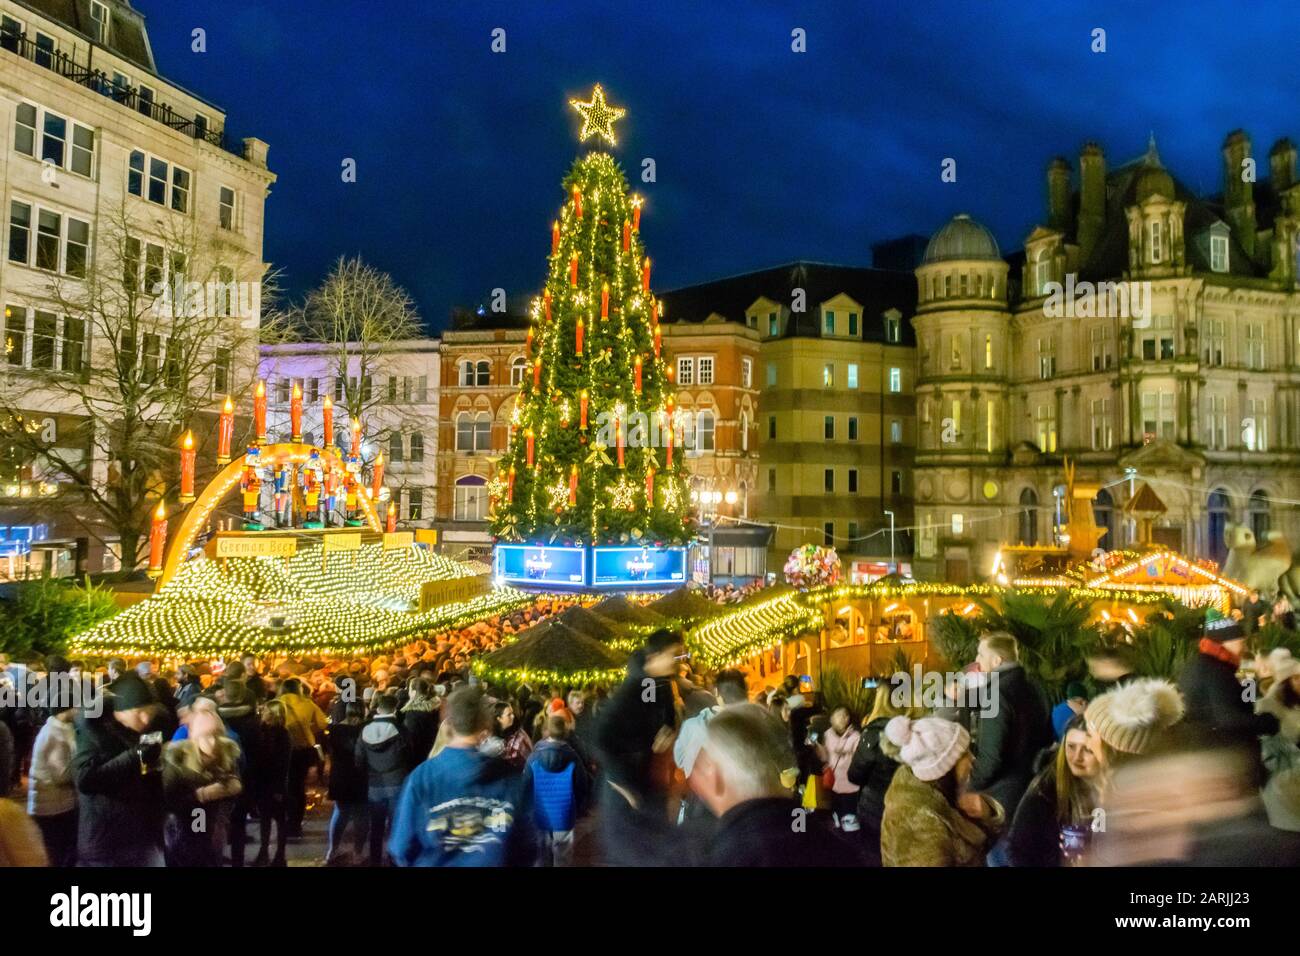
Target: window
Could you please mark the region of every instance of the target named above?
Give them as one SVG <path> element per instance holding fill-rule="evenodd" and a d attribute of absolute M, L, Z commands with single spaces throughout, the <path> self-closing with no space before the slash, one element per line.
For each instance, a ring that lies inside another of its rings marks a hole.
<path fill-rule="evenodd" d="M 1091 445 L 1092 450 L 1110 450 L 1113 446 L 1113 429 L 1111 415 L 1110 398 L 1092 399 L 1090 403 Z"/>
<path fill-rule="evenodd" d="M 488 499 L 486 480 L 479 476 L 464 476 L 456 480 L 454 488 L 454 521 L 481 521 L 486 518 Z"/>
<path fill-rule="evenodd" d="M 964 534 L 964 516 L 960 513 L 953 513 L 950 522 L 951 534 L 957 538 Z"/>
<path fill-rule="evenodd" d="M 778 317 L 776 313 L 769 313 L 767 326 L 769 338 L 778 336 L 780 330 Z"/>
<path fill-rule="evenodd" d="M 89 243 L 89 224 L 49 209 L 38 207 L 12 199 L 10 213 L 9 244 L 8 258 L 12 261 L 49 271 L 80 277 L 86 274 Z M 36 236 L 33 244 L 32 229 L 33 212 L 36 220 Z"/>
<path fill-rule="evenodd" d="M 855 544 L 859 539 L 859 524 L 855 521 L 848 522 L 847 538 L 849 544 Z"/>
<path fill-rule="evenodd" d="M 992 334 L 985 334 L 985 369 L 988 370 L 992 369 L 994 364 L 993 347 L 993 338 Z"/>
<path fill-rule="evenodd" d="M 520 356 L 512 359 L 510 378 L 511 385 L 517 387 L 523 384 L 528 368 L 528 363 L 526 357 Z"/>
<path fill-rule="evenodd" d="M 1091 352 L 1092 371 L 1100 371 L 1111 368 L 1113 360 L 1111 346 L 1111 327 L 1106 325 L 1093 326 L 1089 331 L 1089 337 Z"/>
<path fill-rule="evenodd" d="M 886 342 L 893 343 L 899 343 L 901 334 L 901 321 L 899 316 L 890 314 L 886 314 L 884 318 L 885 338 Z"/>
<path fill-rule="evenodd" d="M 1221 395 L 1209 395 L 1206 442 L 1208 448 L 1212 450 L 1228 450 L 1227 405 L 1227 396 Z"/>
<path fill-rule="evenodd" d="M 27 314 L 25 308 L 11 305 L 5 308 L 4 346 L 7 364 L 17 366 L 26 366 Z"/>
<path fill-rule="evenodd" d="M 742 411 L 739 417 L 738 425 L 740 433 L 741 449 L 743 453 L 749 451 L 749 417 L 747 413 Z"/>
<path fill-rule="evenodd" d="M 196 112 L 194 118 L 194 128 L 195 138 L 206 138 L 208 132 L 209 124 L 208 117 L 204 114 L 200 112 Z"/>
<path fill-rule="evenodd" d="M 1159 220 L 1149 222 L 1149 246 L 1151 263 L 1160 263 L 1164 257 L 1164 238 L 1163 225 Z"/>
<path fill-rule="evenodd" d="M 1213 235 L 1210 239 L 1210 263 L 1212 271 L 1222 273 L 1228 271 L 1229 263 L 1229 256 L 1228 237 L 1224 235 Z"/>
<path fill-rule="evenodd" d="M 682 357 L 678 359 L 677 372 L 677 383 L 680 385 L 692 385 L 694 382 L 694 359 L 690 357 Z"/>
<path fill-rule="evenodd" d="M 1055 404 L 1051 402 L 1037 404 L 1035 420 L 1037 443 L 1040 452 L 1047 453 L 1055 453 L 1057 445 L 1057 432 Z"/>
<path fill-rule="evenodd" d="M 278 383 L 276 403 L 283 405 L 288 404 L 291 398 L 292 384 L 291 378 L 281 378 Z"/>
<path fill-rule="evenodd" d="M 847 422 L 847 436 L 849 441 L 855 441 L 859 439 L 858 416 L 849 416 Z"/>
<path fill-rule="evenodd" d="M 775 363 L 770 362 L 766 364 L 766 384 L 768 388 L 777 386 L 777 367 Z"/>
<path fill-rule="evenodd" d="M 902 379 L 901 368 L 891 367 L 889 370 L 889 391 L 892 393 L 900 393 L 902 390 Z"/>
<path fill-rule="evenodd" d="M 408 520 L 421 520 L 423 517 L 423 488 L 413 488 L 408 490 L 407 495 L 408 499 L 407 516 Z"/>
<path fill-rule="evenodd" d="M 92 0 L 90 5 L 91 23 L 91 37 L 102 45 L 108 42 L 110 23 L 109 11 L 106 5 L 98 0 Z"/>
<path fill-rule="evenodd" d="M 825 493 L 830 494 L 834 493 L 835 488 L 834 475 L 834 469 L 830 468 L 826 468 L 824 471 L 824 489 Z"/>
<path fill-rule="evenodd" d="M 1243 443 L 1248 451 L 1263 452 L 1269 450 L 1269 401 L 1255 398 L 1248 401 L 1248 414 L 1243 423 L 1242 431 Z"/>
<path fill-rule="evenodd" d="M 823 387 L 830 388 L 834 386 L 834 379 L 833 364 L 828 363 L 823 366 Z"/>
<path fill-rule="evenodd" d="M 1257 542 L 1265 540 L 1270 529 L 1270 510 L 1268 498 L 1263 490 L 1256 490 L 1251 495 L 1248 506 L 1248 517 L 1250 526 Z"/>
<path fill-rule="evenodd" d="M 89 224 L 84 221 L 68 218 L 66 224 L 64 263 L 64 272 L 71 276 L 84 278 L 86 274 L 89 245 Z"/>
<path fill-rule="evenodd" d="M 35 157 L 36 132 L 38 126 L 37 107 L 29 103 L 21 102 L 16 107 L 15 132 L 14 137 L 15 149 L 22 154 Z"/>
<path fill-rule="evenodd" d="M 705 410 L 699 412 L 696 416 L 696 442 L 695 447 L 697 451 L 715 451 L 715 416 L 711 411 Z"/>
<path fill-rule="evenodd" d="M 847 482 L 847 489 L 850 494 L 858 494 L 858 470 L 855 468 L 848 469 Z"/>
<path fill-rule="evenodd" d="M 835 424 L 834 416 L 830 415 L 824 417 L 824 439 L 828 441 L 834 440 Z"/>
<path fill-rule="evenodd" d="M 823 335 L 835 335 L 835 316 L 834 312 L 829 310 L 824 312 L 823 321 Z"/>
<path fill-rule="evenodd" d="M 961 273 L 959 277 L 959 294 L 962 298 L 968 296 L 969 292 L 969 277 L 967 273 Z"/>
<path fill-rule="evenodd" d="M 859 366 L 855 363 L 849 363 L 847 370 L 846 382 L 848 389 L 857 389 L 859 386 Z"/>
<path fill-rule="evenodd" d="M 903 432 L 901 420 L 895 419 L 890 421 L 890 440 L 892 444 L 901 444 L 903 440 Z"/>
<path fill-rule="evenodd" d="M 713 384 L 713 377 L 714 359 L 710 356 L 707 356 L 698 358 L 698 385 L 709 385 Z"/>
<path fill-rule="evenodd" d="M 52 271 L 58 271 L 59 263 L 60 241 L 62 230 L 62 215 L 42 208 L 38 213 L 38 226 L 34 264 L 36 268 Z"/>
<path fill-rule="evenodd" d="M 43 130 L 41 156 L 42 161 L 49 162 L 60 168 L 64 166 L 66 154 L 67 122 L 65 118 L 49 112 L 44 112 L 42 126 Z"/>
<path fill-rule="evenodd" d="M 213 389 L 215 394 L 228 394 L 231 390 L 232 353 L 230 348 L 218 347 L 215 353 L 213 379 Z M 314 404 L 318 397 L 313 391 L 313 397 L 309 400 Z M 311 379 L 309 382 L 316 383 L 318 379 Z"/>
<path fill-rule="evenodd" d="M 424 404 L 427 399 L 427 375 L 419 375 L 416 380 L 415 394 L 414 399 L 416 403 Z"/>
<path fill-rule="evenodd" d="M 1145 444 L 1158 438 L 1169 440 L 1175 439 L 1175 395 L 1172 390 L 1164 391 L 1151 390 L 1141 393 L 1141 411 Z"/>
<path fill-rule="evenodd" d="M 859 314 L 851 311 L 848 315 L 848 335 L 856 338 L 859 334 Z"/>
<path fill-rule="evenodd" d="M 753 379 L 752 372 L 752 359 L 748 357 L 743 357 L 741 365 L 742 377 L 742 387 L 747 388 L 751 388 Z"/>
<path fill-rule="evenodd" d="M 34 309 L 32 324 L 30 367 L 34 369 L 53 370 L 55 366 L 55 357 L 57 334 L 57 316 L 53 313 Z"/>
<path fill-rule="evenodd" d="M 1204 363 L 1211 366 L 1223 366 L 1225 362 L 1225 321 L 1221 319 L 1207 319 L 1204 323 Z"/>
<path fill-rule="evenodd" d="M 183 213 L 188 212 L 190 184 L 190 173 L 182 168 L 173 166 L 172 173 L 171 206 L 173 210 Z"/>
<path fill-rule="evenodd" d="M 958 397 L 951 400 L 951 410 L 952 430 L 960 439 L 962 430 L 962 401 Z"/>
<path fill-rule="evenodd" d="M 306 385 L 304 391 L 305 398 L 308 405 L 315 405 L 320 399 L 320 379 L 315 377 L 306 378 Z"/>
<path fill-rule="evenodd" d="M 456 417 L 456 450 L 466 452 L 487 451 L 491 449 L 491 415 L 487 412 L 476 413 L 462 412 Z"/>
<path fill-rule="evenodd" d="M 94 133 L 90 128 L 74 123 L 69 166 L 70 170 L 87 178 L 92 176 L 94 154 Z"/>
<path fill-rule="evenodd" d="M 130 154 L 128 168 L 128 192 L 133 195 L 143 196 L 143 190 L 145 163 L 145 154 L 140 151 L 134 151 Z"/>
<path fill-rule="evenodd" d="M 903 495 L 903 475 L 901 471 L 894 469 L 891 473 L 891 494 L 896 495 Z"/>
<path fill-rule="evenodd" d="M 421 432 L 414 432 L 410 435 L 409 444 L 409 455 L 408 460 L 413 463 L 422 463 L 424 460 L 424 451 L 423 436 Z"/>
<path fill-rule="evenodd" d="M 1019 497 L 1020 510 L 1018 514 L 1018 529 L 1019 545 L 1035 546 L 1038 542 L 1038 495 L 1032 488 L 1024 488 Z"/>
<path fill-rule="evenodd" d="M 0 19 L 0 47 L 15 53 L 19 51 L 19 41 L 24 31 L 23 26 L 20 22 L 7 15 L 2 15 Z"/>
<path fill-rule="evenodd" d="M 130 154 L 128 166 L 128 192 L 159 205 L 169 205 L 173 210 L 184 213 L 188 211 L 191 176 L 190 172 L 137 149 Z"/>
<path fill-rule="evenodd" d="M 82 372 L 85 350 L 85 319 L 71 317 L 64 317 L 63 341 L 60 365 L 61 370 L 68 373 L 76 374 Z"/>
<path fill-rule="evenodd" d="M 155 157 L 150 157 L 148 166 L 149 170 L 147 198 L 152 202 L 162 205 L 166 205 L 166 196 L 170 173 L 170 167 L 168 163 Z"/>
<path fill-rule="evenodd" d="M 150 87 L 140 84 L 137 88 L 136 92 L 137 98 L 137 110 L 143 115 L 153 117 L 154 92 Z"/>
<path fill-rule="evenodd" d="M 1048 286 L 1052 277 L 1052 265 L 1051 258 L 1048 248 L 1039 248 L 1035 256 L 1034 267 L 1034 287 L 1036 296 L 1044 296 L 1048 294 Z"/>
<path fill-rule="evenodd" d="M 31 247 L 31 207 L 27 204 L 13 200 L 11 204 L 8 259 L 25 264 L 30 261 Z"/>
<path fill-rule="evenodd" d="M 1054 337 L 1048 336 L 1037 339 L 1039 377 L 1044 380 L 1052 378 L 1055 373 L 1055 358 Z"/>
<path fill-rule="evenodd" d="M 236 194 L 234 190 L 228 187 L 222 186 L 219 189 L 219 226 L 225 230 L 233 230 L 235 226 L 236 204 Z"/>
<path fill-rule="evenodd" d="M 992 454 L 997 446 L 997 406 L 995 400 L 990 399 L 986 401 L 985 430 L 985 438 L 986 452 Z"/>
<path fill-rule="evenodd" d="M 834 547 L 835 527 L 834 522 L 825 522 L 823 528 L 823 546 L 829 548 Z"/>
<path fill-rule="evenodd" d="M 953 334 L 950 339 L 950 368 L 959 370 L 962 366 L 962 359 L 960 339 L 959 335 Z"/>
<path fill-rule="evenodd" d="M 1246 328 L 1246 367 L 1253 370 L 1263 370 L 1265 366 L 1265 350 L 1264 325 L 1257 323 L 1247 323 Z"/>
<path fill-rule="evenodd" d="M 777 436 L 777 420 L 775 415 L 770 415 L 768 421 L 768 434 L 769 440 L 775 440 Z"/>
<path fill-rule="evenodd" d="M 767 490 L 769 494 L 776 492 L 777 481 L 775 468 L 769 468 L 767 472 Z"/>
<path fill-rule="evenodd" d="M 55 51 L 55 43 L 53 38 L 45 34 L 37 32 L 36 36 L 34 60 L 38 65 L 48 69 L 53 67 Z"/>
<path fill-rule="evenodd" d="M 395 431 L 390 433 L 389 440 L 389 462 L 401 462 L 404 458 L 404 444 L 402 434 Z"/>
<path fill-rule="evenodd" d="M 387 404 L 397 404 L 399 389 L 399 380 L 397 376 L 393 375 L 389 375 L 387 379 L 386 400 Z"/>

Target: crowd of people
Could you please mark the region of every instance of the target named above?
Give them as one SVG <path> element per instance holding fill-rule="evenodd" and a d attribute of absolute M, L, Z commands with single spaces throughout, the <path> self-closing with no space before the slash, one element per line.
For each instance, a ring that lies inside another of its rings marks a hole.
<path fill-rule="evenodd" d="M 765 689 L 739 669 L 697 677 L 678 632 L 658 630 L 630 657 L 626 679 L 615 687 L 494 686 L 478 681 L 467 665 L 481 633 L 427 641 L 370 661 L 289 663 L 243 655 L 205 673 L 188 663 L 165 675 L 154 661 L 105 663 L 99 707 L 51 705 L 0 710 L 0 781 L 8 787 L 26 779 L 26 805 L 0 799 L 0 863 L 106 866 L 283 866 L 288 844 L 302 839 L 313 773 L 331 803 L 325 863 L 382 866 L 574 865 L 1062 866 L 1078 864 L 1296 862 L 1300 850 L 1300 663 L 1282 649 L 1258 658 L 1246 685 L 1238 680 L 1249 635 L 1238 617 L 1208 620 L 1195 654 L 1176 683 L 1135 672 L 1130 649 L 1120 644 L 1089 659 L 1092 691 L 1074 682 L 1053 707 L 1021 666 L 1018 642 L 1003 632 L 983 634 L 975 661 L 952 679 L 942 706 L 927 706 L 903 685 L 881 684 L 864 715 L 825 702 L 797 677 Z M 41 678 L 86 676 L 79 662 L 47 659 Z M 527 613 L 494 626 L 526 627 Z"/>

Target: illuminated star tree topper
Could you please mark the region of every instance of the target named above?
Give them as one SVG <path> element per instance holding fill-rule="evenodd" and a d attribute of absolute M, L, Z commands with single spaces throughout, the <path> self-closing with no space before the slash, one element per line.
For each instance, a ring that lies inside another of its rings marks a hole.
<path fill-rule="evenodd" d="M 595 84 L 590 102 L 583 102 L 578 99 L 570 100 L 570 104 L 583 118 L 583 124 L 579 136 L 580 141 L 584 142 L 592 136 L 597 136 L 607 141 L 609 145 L 616 146 L 617 142 L 612 125 L 626 114 L 626 109 L 609 105 L 606 100 L 604 92 L 600 84 Z"/>

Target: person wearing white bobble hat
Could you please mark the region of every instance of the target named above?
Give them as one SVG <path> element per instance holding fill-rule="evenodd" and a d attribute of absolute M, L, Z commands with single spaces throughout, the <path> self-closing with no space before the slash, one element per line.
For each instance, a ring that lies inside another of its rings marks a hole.
<path fill-rule="evenodd" d="M 984 866 L 986 853 L 1007 820 L 1003 807 L 988 795 L 966 791 L 973 764 L 970 733 L 960 725 L 942 718 L 928 717 L 914 719 L 902 716 L 893 718 L 885 727 L 885 736 L 898 747 L 901 764 L 886 794 L 881 830 L 881 853 L 884 866 Z"/>

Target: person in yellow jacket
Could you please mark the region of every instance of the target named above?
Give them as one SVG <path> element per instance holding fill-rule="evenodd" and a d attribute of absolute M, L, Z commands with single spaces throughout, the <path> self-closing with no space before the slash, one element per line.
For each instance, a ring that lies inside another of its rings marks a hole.
<path fill-rule="evenodd" d="M 286 719 L 285 724 L 292 745 L 286 802 L 287 832 L 290 837 L 301 836 L 306 807 L 306 781 L 312 767 L 320 762 L 317 734 L 327 730 L 328 722 L 324 713 L 306 693 L 302 683 L 296 678 L 289 678 L 283 682 L 277 698 L 283 706 Z"/>

